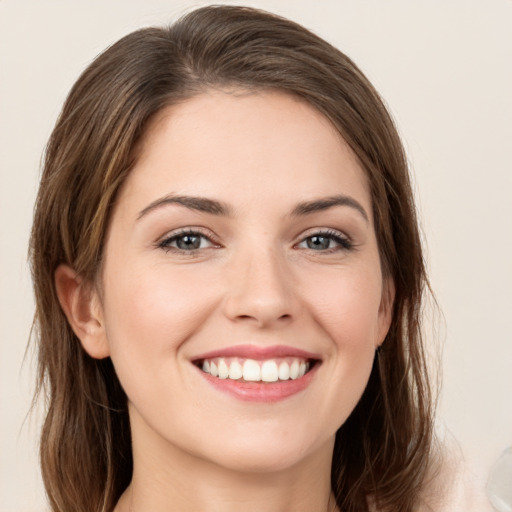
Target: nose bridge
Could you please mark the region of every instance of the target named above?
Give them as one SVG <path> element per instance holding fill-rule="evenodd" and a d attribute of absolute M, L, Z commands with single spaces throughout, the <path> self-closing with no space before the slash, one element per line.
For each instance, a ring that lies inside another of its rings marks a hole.
<path fill-rule="evenodd" d="M 293 289 L 293 280 L 284 253 L 266 243 L 267 244 L 249 244 L 237 254 L 233 256 L 229 271 L 230 276 L 225 304 L 226 315 L 232 319 L 251 320 L 261 326 L 266 326 L 276 321 L 288 319 L 296 314 L 296 307 Z"/>

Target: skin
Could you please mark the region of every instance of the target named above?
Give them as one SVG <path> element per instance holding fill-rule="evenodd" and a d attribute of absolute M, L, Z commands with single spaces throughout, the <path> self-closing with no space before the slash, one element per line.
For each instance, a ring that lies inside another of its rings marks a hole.
<path fill-rule="evenodd" d="M 330 492 L 330 469 L 335 433 L 357 404 L 368 380 L 376 347 L 384 340 L 391 319 L 392 285 L 383 279 L 373 223 L 371 199 L 367 179 L 353 152 L 325 118 L 306 103 L 279 92 L 257 93 L 210 91 L 161 112 L 148 130 L 136 165 L 119 194 L 107 235 L 100 289 L 90 290 L 68 266 L 60 266 L 55 275 L 62 306 L 88 354 L 97 358 L 110 356 L 128 397 L 134 456 L 134 478 L 117 506 L 116 512 L 149 510 L 158 511 L 318 511 L 335 510 Z M 199 354 L 239 344 L 292 346 L 318 354 L 322 361 L 308 387 L 287 399 L 271 403 L 242 401 L 211 386 L 192 362 Z M 229 216 L 202 212 L 172 202 L 149 207 L 168 194 L 212 199 L 228 206 Z M 340 195 L 351 198 L 354 204 L 334 206 L 294 216 L 297 204 Z M 201 234 L 199 249 L 179 251 L 175 235 L 182 228 Z"/>

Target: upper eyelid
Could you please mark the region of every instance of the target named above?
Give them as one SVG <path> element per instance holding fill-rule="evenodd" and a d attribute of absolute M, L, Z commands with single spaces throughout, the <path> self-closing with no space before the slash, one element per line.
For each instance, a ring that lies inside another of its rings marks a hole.
<path fill-rule="evenodd" d="M 312 228 L 305 231 L 298 237 L 300 242 L 301 241 L 312 236 L 318 235 L 331 236 L 337 236 L 345 239 L 352 242 L 352 238 L 348 234 L 341 230 L 332 228 L 324 227 L 318 228 Z"/>
<path fill-rule="evenodd" d="M 204 237 L 213 241 L 216 237 L 211 231 L 205 228 L 193 226 L 188 227 L 178 228 L 168 232 L 158 239 L 162 241 L 186 235 L 199 235 Z"/>
<path fill-rule="evenodd" d="M 213 245 L 220 245 L 218 238 L 211 230 L 200 226 L 188 226 L 186 227 L 178 228 L 167 233 L 161 237 L 156 241 L 156 245 L 160 245 L 167 241 L 187 235 L 198 235 L 208 239 Z M 314 227 L 303 231 L 301 234 L 295 237 L 294 245 L 301 242 L 310 237 L 317 235 L 330 236 L 342 238 L 353 244 L 352 238 L 345 232 L 331 227 Z"/>
<path fill-rule="evenodd" d="M 216 237 L 208 230 L 203 229 L 205 228 L 193 227 L 184 227 L 168 232 L 157 240 L 154 245 L 158 248 L 164 248 L 165 244 L 175 240 L 181 236 L 192 235 L 197 235 L 202 237 L 206 239 L 214 246 L 220 245 Z"/>
<path fill-rule="evenodd" d="M 352 251 L 357 249 L 357 245 L 351 237 L 344 232 L 337 229 L 329 228 L 313 228 L 313 230 L 302 234 L 298 242 L 294 244 L 294 248 L 299 248 L 306 249 L 306 248 L 299 246 L 305 243 L 310 238 L 316 236 L 328 238 L 333 241 L 338 245 L 338 248 L 332 248 L 316 251 L 319 254 L 331 254 L 340 250 L 345 251 Z M 312 250 L 314 249 L 308 248 L 307 250 Z"/>

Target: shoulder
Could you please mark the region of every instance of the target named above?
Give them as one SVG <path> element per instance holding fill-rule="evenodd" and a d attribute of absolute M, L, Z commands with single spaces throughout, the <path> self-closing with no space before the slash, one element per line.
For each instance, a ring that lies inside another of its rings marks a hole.
<path fill-rule="evenodd" d="M 456 440 L 449 436 L 444 436 L 442 440 L 438 440 L 435 446 L 433 455 L 431 469 L 426 481 L 422 492 L 419 506 L 416 512 L 492 512 L 492 508 L 486 494 L 486 475 L 482 473 L 474 463 L 466 458 Z"/>

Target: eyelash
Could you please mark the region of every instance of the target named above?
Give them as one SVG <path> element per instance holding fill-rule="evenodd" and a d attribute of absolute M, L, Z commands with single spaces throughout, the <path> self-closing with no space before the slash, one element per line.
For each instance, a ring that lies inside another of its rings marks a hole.
<path fill-rule="evenodd" d="M 186 228 L 174 233 L 157 243 L 157 247 L 167 252 L 174 252 L 191 255 L 206 247 L 201 247 L 189 249 L 184 249 L 170 245 L 187 236 L 194 237 L 199 237 L 204 240 L 207 240 L 210 246 L 205 248 L 220 247 L 212 239 L 211 235 L 207 235 L 199 230 L 190 228 Z M 325 238 L 336 243 L 337 247 L 331 247 L 322 250 L 318 250 L 307 247 L 311 252 L 320 252 L 329 254 L 334 252 L 343 251 L 349 251 L 354 250 L 355 246 L 351 240 L 337 231 L 333 230 L 322 230 L 311 234 L 301 240 L 296 246 L 305 243 L 309 240 L 315 238 Z"/>
<path fill-rule="evenodd" d="M 329 254 L 334 252 L 343 251 L 350 251 L 355 249 L 354 243 L 347 237 L 339 232 L 335 230 L 328 229 L 312 233 L 299 242 L 299 244 L 305 243 L 308 240 L 314 238 L 325 238 L 334 241 L 338 246 L 319 251 L 309 248 L 312 252 L 320 252 Z"/>
<path fill-rule="evenodd" d="M 204 240 L 207 240 L 213 247 L 218 246 L 212 239 L 212 237 L 207 235 L 203 233 L 199 230 L 195 228 L 186 228 L 174 233 L 168 237 L 158 242 L 157 246 L 167 252 L 174 251 L 183 254 L 192 254 L 199 250 L 204 248 L 201 247 L 189 250 L 183 249 L 169 245 L 174 242 L 187 236 L 194 237 L 199 237 Z"/>

